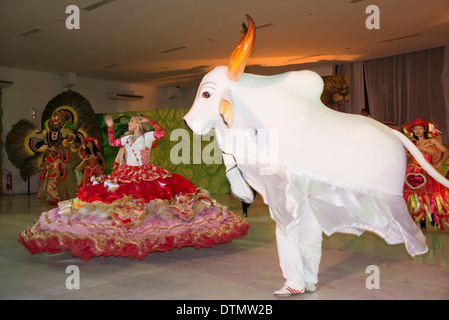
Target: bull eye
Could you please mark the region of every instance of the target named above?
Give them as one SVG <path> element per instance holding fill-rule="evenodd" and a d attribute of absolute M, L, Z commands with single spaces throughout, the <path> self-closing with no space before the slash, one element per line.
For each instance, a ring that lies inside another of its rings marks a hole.
<path fill-rule="evenodd" d="M 206 91 L 202 93 L 202 97 L 207 99 L 211 97 L 211 94 L 208 92 Z"/>

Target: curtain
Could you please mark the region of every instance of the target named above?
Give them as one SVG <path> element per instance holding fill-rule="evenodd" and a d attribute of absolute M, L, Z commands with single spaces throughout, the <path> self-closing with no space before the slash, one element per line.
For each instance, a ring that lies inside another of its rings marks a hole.
<path fill-rule="evenodd" d="M 448 130 L 449 130 L 449 46 L 446 46 L 444 50 L 444 62 L 442 74 L 442 81 L 444 96 L 446 115 L 445 119 Z M 447 135 L 448 139 L 445 145 L 447 147 L 449 147 L 449 142 L 448 144 L 449 136 L 449 131 Z"/>
<path fill-rule="evenodd" d="M 348 103 L 347 112 L 358 114 L 365 107 L 369 108 L 370 112 L 375 119 L 382 122 L 389 122 L 400 126 L 404 123 L 412 121 L 417 118 L 422 118 L 429 121 L 435 121 L 442 132 L 441 136 L 444 144 L 449 148 L 449 46 L 446 46 L 389 57 L 359 62 L 338 65 L 336 69 L 338 74 L 349 78 L 352 97 L 352 101 Z"/>
<path fill-rule="evenodd" d="M 445 58 L 448 54 L 444 47 L 431 49 L 378 59 L 363 62 L 367 96 L 370 112 L 376 120 L 383 122 L 392 122 L 398 125 L 412 121 L 417 118 L 422 118 L 426 120 L 436 121 L 438 128 L 442 133 L 443 143 L 447 146 L 449 142 L 448 137 L 448 108 L 446 108 L 445 96 L 442 79 L 445 79 L 447 89 L 447 58 L 446 62 L 446 75 L 442 76 L 445 63 Z"/>

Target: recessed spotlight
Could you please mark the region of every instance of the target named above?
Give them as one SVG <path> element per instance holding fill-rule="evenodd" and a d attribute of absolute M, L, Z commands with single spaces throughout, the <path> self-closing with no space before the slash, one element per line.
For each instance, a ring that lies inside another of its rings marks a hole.
<path fill-rule="evenodd" d="M 414 33 L 416 34 L 412 34 L 399 37 L 393 38 L 382 40 L 379 42 L 383 43 L 387 42 L 400 40 L 408 38 L 415 37 L 421 35 L 421 33 Z"/>
<path fill-rule="evenodd" d="M 91 11 L 109 3 L 115 0 L 100 0 L 88 6 L 83 8 L 83 9 L 87 11 Z"/>
<path fill-rule="evenodd" d="M 187 48 L 186 46 L 181 46 L 179 47 L 178 47 L 162 51 L 160 52 L 163 53 L 167 53 L 180 50 Z"/>
<path fill-rule="evenodd" d="M 42 31 L 44 30 L 40 28 L 34 28 L 32 29 L 31 29 L 20 34 L 19 35 L 24 38 Z"/>
<path fill-rule="evenodd" d="M 272 23 L 266 23 L 268 24 L 264 24 L 256 27 L 256 29 L 260 29 L 270 27 L 274 26 L 273 25 Z"/>
<path fill-rule="evenodd" d="M 107 69 L 117 67 L 125 64 L 121 62 L 117 62 L 117 63 L 112 64 L 104 67 L 104 69 Z"/>

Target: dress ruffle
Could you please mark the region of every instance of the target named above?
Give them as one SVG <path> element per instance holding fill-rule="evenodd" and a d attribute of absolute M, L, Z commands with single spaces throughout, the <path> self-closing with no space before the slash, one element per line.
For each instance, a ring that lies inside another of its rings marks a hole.
<path fill-rule="evenodd" d="M 183 176 L 171 173 L 153 164 L 148 165 L 134 166 L 122 165 L 110 175 L 104 178 L 120 185 L 114 190 L 110 190 L 102 184 L 84 187 L 80 189 L 77 195 L 80 200 L 86 202 L 92 202 L 98 200 L 107 203 L 111 203 L 116 200 L 120 199 L 124 196 L 131 196 L 136 199 L 140 199 L 147 202 L 158 198 L 163 199 L 170 199 L 179 194 L 192 193 L 196 191 L 196 186 Z"/>
<path fill-rule="evenodd" d="M 249 223 L 239 214 L 229 211 L 192 184 L 189 180 L 179 175 L 171 173 L 153 164 L 139 166 L 122 165 L 112 174 L 105 178 L 118 184 L 117 188 L 110 190 L 102 184 L 92 185 L 81 188 L 76 198 L 59 203 L 59 208 L 42 213 L 38 221 L 25 231 L 20 233 L 18 241 L 32 254 L 44 252 L 54 253 L 69 250 L 73 256 L 86 260 L 94 256 L 118 256 L 136 259 L 144 259 L 150 252 L 171 250 L 188 246 L 199 248 L 227 242 L 240 238 L 248 233 Z"/>
<path fill-rule="evenodd" d="M 198 249 L 202 247 L 210 247 L 216 244 L 226 243 L 245 236 L 249 228 L 249 224 L 237 214 L 229 211 L 220 206 L 209 208 L 190 221 L 169 219 L 165 220 L 155 217 L 148 217 L 141 226 L 131 228 L 120 226 L 112 219 L 105 220 L 95 217 L 62 217 L 58 214 L 59 208 L 43 213 L 38 221 L 25 231 L 20 233 L 18 241 L 24 245 L 31 254 L 46 252 L 53 253 L 69 250 L 74 257 L 78 257 L 85 261 L 95 256 L 115 256 L 128 257 L 132 259 L 143 259 L 151 252 L 172 250 L 176 248 L 191 246 Z"/>

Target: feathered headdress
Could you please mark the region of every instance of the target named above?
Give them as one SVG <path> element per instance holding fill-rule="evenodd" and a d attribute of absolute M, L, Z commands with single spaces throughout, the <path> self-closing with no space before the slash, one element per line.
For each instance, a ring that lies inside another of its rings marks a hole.
<path fill-rule="evenodd" d="M 402 127 L 403 131 L 409 138 L 413 138 L 413 127 L 417 126 L 421 126 L 425 128 L 428 139 L 429 138 L 440 135 L 441 131 L 438 130 L 437 127 L 436 123 L 432 121 L 428 121 L 419 118 L 411 122 L 403 124 Z"/>

